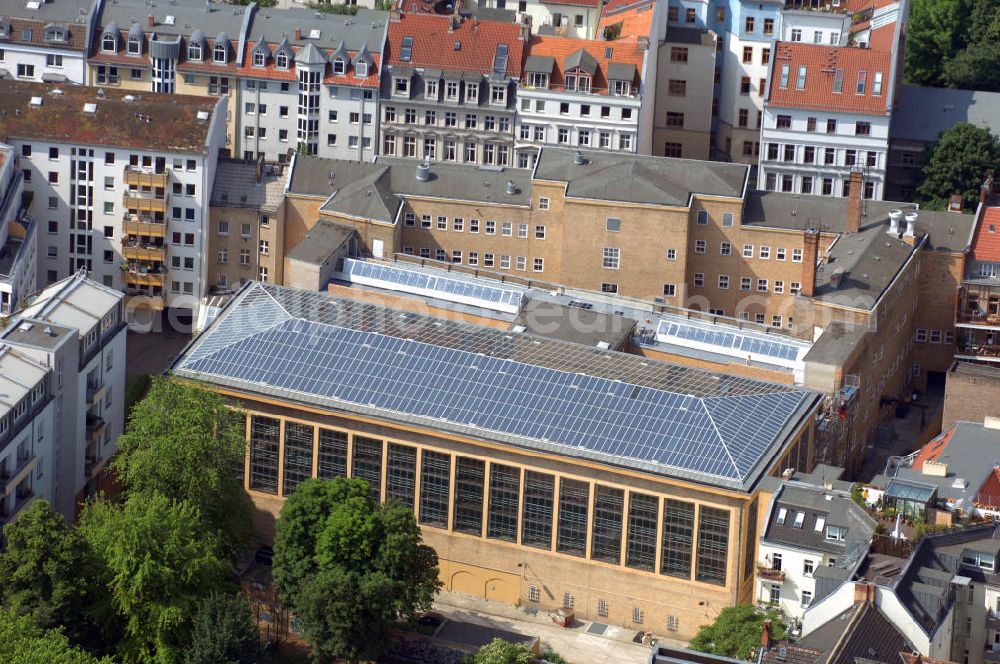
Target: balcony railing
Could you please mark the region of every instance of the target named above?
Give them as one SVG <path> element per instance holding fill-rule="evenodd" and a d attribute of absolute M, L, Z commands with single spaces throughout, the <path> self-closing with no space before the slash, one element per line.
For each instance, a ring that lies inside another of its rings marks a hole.
<path fill-rule="evenodd" d="M 127 260 L 131 260 L 163 263 L 166 259 L 166 246 L 144 243 L 130 242 L 126 240 L 123 243 L 122 251 L 123 257 Z"/>
<path fill-rule="evenodd" d="M 784 582 L 785 578 L 785 574 L 784 570 L 774 568 L 768 565 L 762 564 L 758 564 L 758 575 L 763 579 L 770 581 Z"/>
<path fill-rule="evenodd" d="M 131 210 L 159 212 L 165 212 L 167 203 L 166 194 L 159 194 L 134 190 L 129 190 L 123 193 L 123 203 L 125 207 Z"/>
<path fill-rule="evenodd" d="M 959 341 L 957 351 L 957 355 L 972 356 L 979 358 L 1000 361 L 1000 344 L 994 343 L 972 343 Z"/>
<path fill-rule="evenodd" d="M 35 455 L 27 454 L 29 455 L 19 455 L 16 459 L 16 465 L 10 470 L 0 474 L 0 498 L 9 494 L 24 478 L 28 477 L 34 467 Z"/>
<path fill-rule="evenodd" d="M 125 298 L 125 307 L 131 307 L 142 306 L 147 307 L 155 311 L 162 311 L 165 307 L 165 298 L 161 295 L 154 295 L 140 291 L 137 289 L 129 289 Z"/>
<path fill-rule="evenodd" d="M 107 385 L 98 385 L 92 386 L 88 383 L 86 392 L 87 398 L 87 404 L 88 408 L 92 407 L 101 401 L 107 393 Z"/>
<path fill-rule="evenodd" d="M 146 169 L 135 166 L 125 166 L 123 173 L 123 179 L 126 185 L 165 188 L 168 180 L 167 172 L 157 173 L 150 169 Z"/>
<path fill-rule="evenodd" d="M 995 312 L 981 311 L 967 306 L 959 311 L 957 318 L 959 323 L 989 326 L 1000 326 L 1000 313 Z"/>
<path fill-rule="evenodd" d="M 165 237 L 166 229 L 166 223 L 162 221 L 155 221 L 150 217 L 131 214 L 126 214 L 122 226 L 124 235 L 142 236 L 149 237 Z"/>
<path fill-rule="evenodd" d="M 154 286 L 163 287 L 166 279 L 166 271 L 162 270 L 157 272 L 149 271 L 143 272 L 133 269 L 125 270 L 124 277 L 125 284 L 140 286 Z"/>

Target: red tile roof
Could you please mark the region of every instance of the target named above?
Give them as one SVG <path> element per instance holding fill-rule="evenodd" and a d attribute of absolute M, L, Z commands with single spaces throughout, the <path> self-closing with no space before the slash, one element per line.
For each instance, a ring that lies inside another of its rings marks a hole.
<path fill-rule="evenodd" d="M 47 42 L 44 37 L 45 27 L 50 22 L 31 19 L 7 16 L 10 27 L 10 36 L 3 42 L 8 43 L 28 44 L 48 49 L 61 49 L 85 51 L 86 47 L 86 30 L 85 25 L 78 23 L 69 23 L 58 21 L 52 21 L 53 24 L 66 28 L 67 38 L 65 42 Z M 22 38 L 30 32 L 30 39 Z"/>
<path fill-rule="evenodd" d="M 1000 207 L 984 207 L 983 216 L 973 240 L 970 258 L 974 260 L 989 261 L 1000 261 Z"/>
<path fill-rule="evenodd" d="M 419 68 L 428 68 L 489 74 L 492 70 L 494 55 L 499 44 L 506 44 L 508 48 L 507 76 L 520 77 L 522 66 L 524 45 L 520 38 L 520 28 L 518 24 L 474 19 L 465 19 L 453 30 L 450 16 L 403 14 L 398 21 L 390 21 L 385 49 L 387 62 L 395 66 Z M 405 36 L 413 37 L 412 56 L 406 63 L 400 60 L 401 42 Z"/>
<path fill-rule="evenodd" d="M 557 5 L 561 5 L 583 7 L 599 7 L 601 0 L 541 0 L 542 4 Z"/>
<path fill-rule="evenodd" d="M 988 509 L 1000 509 L 1000 468 L 994 467 L 993 471 L 981 486 L 979 491 L 973 502 L 978 507 Z"/>
<path fill-rule="evenodd" d="M 274 58 L 268 58 L 265 68 L 252 66 L 252 51 L 257 42 L 247 42 L 242 68 L 238 68 L 236 74 L 243 78 L 248 78 L 287 81 L 296 81 L 294 63 L 286 70 L 276 68 Z M 327 65 L 323 80 L 324 84 L 331 84 L 370 88 L 379 88 L 379 68 L 381 58 L 380 54 L 369 53 L 373 63 L 369 70 L 369 75 L 363 79 L 356 76 L 353 64 L 349 63 L 347 73 L 342 76 L 333 74 L 331 65 Z M 329 61 L 336 49 L 319 49 Z M 357 55 L 357 51 L 347 51 L 348 55 L 352 60 Z M 291 46 L 292 51 L 297 54 L 302 47 Z M 271 43 L 272 51 L 276 48 L 278 44 Z"/>
<path fill-rule="evenodd" d="M 620 22 L 622 26 L 619 37 L 616 41 L 630 41 L 634 42 L 640 37 L 650 38 L 655 5 L 655 0 L 612 0 L 604 9 L 598 26 L 597 35 L 602 39 L 604 28 Z"/>
<path fill-rule="evenodd" d="M 773 107 L 812 109 L 878 115 L 887 115 L 887 100 L 890 89 L 892 65 L 891 52 L 879 50 L 848 47 L 834 47 L 802 43 L 778 42 L 775 47 L 772 72 L 769 87 L 768 104 Z M 795 89 L 798 69 L 803 65 L 807 67 L 806 83 L 802 90 Z M 855 94 L 859 72 L 866 72 L 865 94 Z M 836 70 L 843 70 L 843 86 L 840 94 L 833 91 Z M 872 95 L 876 71 L 882 73 L 882 88 L 879 96 Z M 780 87 L 782 65 L 789 65 L 788 86 Z"/>
<path fill-rule="evenodd" d="M 922 470 L 925 462 L 934 462 L 942 455 L 955 432 L 955 428 L 953 425 L 950 429 L 944 432 L 925 445 L 920 451 L 912 464 L 912 468 L 916 470 Z"/>
<path fill-rule="evenodd" d="M 525 56 L 553 57 L 554 65 L 549 81 L 550 89 L 561 90 L 565 82 L 563 68 L 564 61 L 572 54 L 582 49 L 589 53 L 597 62 L 597 71 L 591 83 L 591 91 L 595 93 L 607 94 L 609 89 L 606 73 L 607 64 L 630 64 L 636 66 L 636 76 L 632 82 L 633 86 L 638 86 L 637 81 L 641 75 L 645 50 L 638 48 L 634 42 L 618 40 L 609 42 L 552 36 L 533 35 L 526 49 Z M 612 56 L 609 60 L 604 57 L 607 48 L 612 49 Z"/>

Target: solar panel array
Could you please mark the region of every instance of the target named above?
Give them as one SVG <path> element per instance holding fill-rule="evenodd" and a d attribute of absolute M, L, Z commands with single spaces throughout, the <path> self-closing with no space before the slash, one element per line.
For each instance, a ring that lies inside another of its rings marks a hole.
<path fill-rule="evenodd" d="M 456 334 L 439 333 L 452 344 L 429 343 L 434 333 L 421 335 L 423 328 L 440 330 L 438 320 L 328 297 L 327 305 L 301 296 L 299 291 L 255 284 L 246 289 L 176 365 L 178 375 L 227 382 L 347 409 L 371 409 L 445 429 L 454 429 L 559 451 L 670 474 L 674 471 L 742 483 L 764 455 L 782 440 L 784 428 L 815 396 L 807 391 L 745 379 L 731 383 L 715 381 L 716 391 L 707 397 L 526 362 L 520 349 L 528 350 L 540 341 L 461 323 L 440 323 Z M 232 336 L 247 320 L 275 314 L 258 290 L 275 296 L 277 302 L 317 312 L 312 321 L 290 314 L 257 323 L 254 334 Z M 669 375 L 674 366 L 603 351 L 615 363 L 626 366 L 635 360 Z M 593 349 L 543 339 L 550 349 L 585 355 Z M 409 319 L 406 332 L 384 322 L 399 318 Z M 746 382 L 744 392 L 729 392 L 728 387 L 738 388 Z M 382 332 L 370 329 L 380 317 Z M 339 315 L 339 324 L 323 322 Z M 486 346 L 493 354 L 476 352 Z M 695 371 L 693 377 L 712 374 Z"/>
<path fill-rule="evenodd" d="M 405 292 L 430 294 L 441 299 L 476 304 L 483 307 L 516 313 L 520 308 L 524 289 L 515 286 L 484 284 L 469 280 L 445 277 L 426 272 L 398 267 L 399 266 L 358 260 L 349 258 L 344 260 L 343 272 L 351 282 L 365 283 L 387 287 Z"/>
<path fill-rule="evenodd" d="M 751 353 L 764 356 L 778 360 L 791 361 L 797 360 L 800 353 L 804 354 L 808 349 L 806 345 L 779 338 L 766 338 L 765 335 L 722 329 L 715 325 L 669 320 L 661 320 L 658 326 L 657 335 L 712 345 L 724 350 L 746 355 Z"/>
<path fill-rule="evenodd" d="M 492 72 L 492 76 L 495 78 L 504 78 L 506 75 L 508 60 L 508 45 L 502 43 L 497 45 L 493 61 Z"/>

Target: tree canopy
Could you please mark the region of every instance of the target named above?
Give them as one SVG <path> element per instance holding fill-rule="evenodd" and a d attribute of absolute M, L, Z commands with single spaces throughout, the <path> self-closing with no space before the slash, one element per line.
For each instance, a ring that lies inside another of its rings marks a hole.
<path fill-rule="evenodd" d="M 90 548 L 77 531 L 67 524 L 62 515 L 53 511 L 46 500 L 38 500 L 22 513 L 16 521 L 5 526 L 4 533 L 7 539 L 7 547 L 0 560 L 0 604 L 20 614 L 30 614 L 38 628 L 50 629 L 64 625 L 68 639 L 76 645 L 92 645 L 98 642 L 97 619 L 100 591 L 93 582 L 99 563 Z"/>
<path fill-rule="evenodd" d="M 714 622 L 701 627 L 688 646 L 694 650 L 749 661 L 753 659 L 756 651 L 760 646 L 763 621 L 768 619 L 772 620 L 772 639 L 777 640 L 785 639 L 787 634 L 781 622 L 780 613 L 772 610 L 765 614 L 758 612 L 752 604 L 723 608 Z"/>
<path fill-rule="evenodd" d="M 928 147 L 926 162 L 918 178 L 917 191 L 921 203 L 930 209 L 946 210 L 950 196 L 957 193 L 961 194 L 966 207 L 974 209 L 978 202 L 980 189 L 987 173 L 996 171 L 1000 165 L 1000 141 L 987 129 L 967 123 L 960 123 L 942 133 L 935 143 Z"/>
<path fill-rule="evenodd" d="M 466 664 L 531 664 L 533 657 L 529 650 L 522 645 L 511 643 L 498 637 L 493 639 L 490 643 L 482 647 L 479 652 L 467 658 Z"/>
<path fill-rule="evenodd" d="M 106 569 L 103 580 L 122 624 L 123 636 L 116 651 L 127 662 L 178 662 L 184 648 L 190 641 L 192 622 L 200 598 L 214 590 L 227 591 L 227 565 L 219 558 L 220 546 L 215 535 L 205 530 L 196 506 L 155 494 L 132 494 L 122 506 L 99 500 L 87 505 L 82 514 L 79 528 L 84 538 L 104 562 Z"/>
<path fill-rule="evenodd" d="M 9 609 L 0 609 L 0 662 L 7 664 L 38 664 L 42 661 L 46 664 L 114 664 L 110 659 L 98 659 L 85 651 L 74 648 L 59 630 L 48 630 L 40 628 L 29 615 L 23 615 Z"/>
<path fill-rule="evenodd" d="M 242 416 L 227 407 L 220 396 L 167 378 L 158 378 L 153 381 L 145 398 L 136 404 L 131 415 L 127 432 L 118 438 L 119 453 L 113 463 L 127 492 L 148 494 L 157 493 L 172 499 L 186 501 L 197 509 L 207 528 L 218 533 L 227 553 L 233 553 L 250 535 L 250 507 L 239 473 L 245 457 L 245 442 Z"/>
<path fill-rule="evenodd" d="M 1000 91 L 1000 72 L 996 66 L 1000 59 L 1000 0 L 912 0 L 911 4 L 905 54 L 905 75 L 908 82 L 925 86 Z"/>
<path fill-rule="evenodd" d="M 199 603 L 194 619 L 190 642 L 184 654 L 184 664 L 251 664 L 257 661 L 259 650 L 259 633 L 246 597 L 241 594 L 228 596 L 213 592 Z"/>
<path fill-rule="evenodd" d="M 286 501 L 277 524 L 273 569 L 274 580 L 284 602 L 295 610 L 317 659 L 340 657 L 352 661 L 375 658 L 388 644 L 388 628 L 394 620 L 408 618 L 429 607 L 440 584 L 435 551 L 424 544 L 411 510 L 397 503 L 379 505 L 372 499 L 368 484 L 362 480 L 339 478 L 330 481 L 308 480 L 300 484 Z"/>

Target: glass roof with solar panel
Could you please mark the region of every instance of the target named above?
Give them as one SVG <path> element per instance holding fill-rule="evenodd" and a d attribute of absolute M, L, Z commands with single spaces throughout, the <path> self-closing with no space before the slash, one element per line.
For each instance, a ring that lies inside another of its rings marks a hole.
<path fill-rule="evenodd" d="M 355 283 L 391 289 L 511 313 L 517 313 L 520 309 L 522 299 L 526 288 L 500 282 L 481 283 L 473 279 L 447 276 L 439 270 L 434 272 L 402 267 L 396 264 L 387 264 L 346 258 L 342 272 L 345 280 Z"/>
<path fill-rule="evenodd" d="M 684 345 L 742 358 L 747 358 L 793 368 L 809 351 L 812 344 L 797 339 L 748 330 L 678 317 L 665 317 L 659 321 L 656 335 L 657 341 L 678 343 Z"/>
<path fill-rule="evenodd" d="M 245 391 L 428 427 L 483 439 L 742 490 L 751 486 L 814 410 L 821 395 L 807 390 L 660 362 L 641 357 L 395 310 L 320 293 L 250 282 L 172 366 L 177 375 Z"/>

